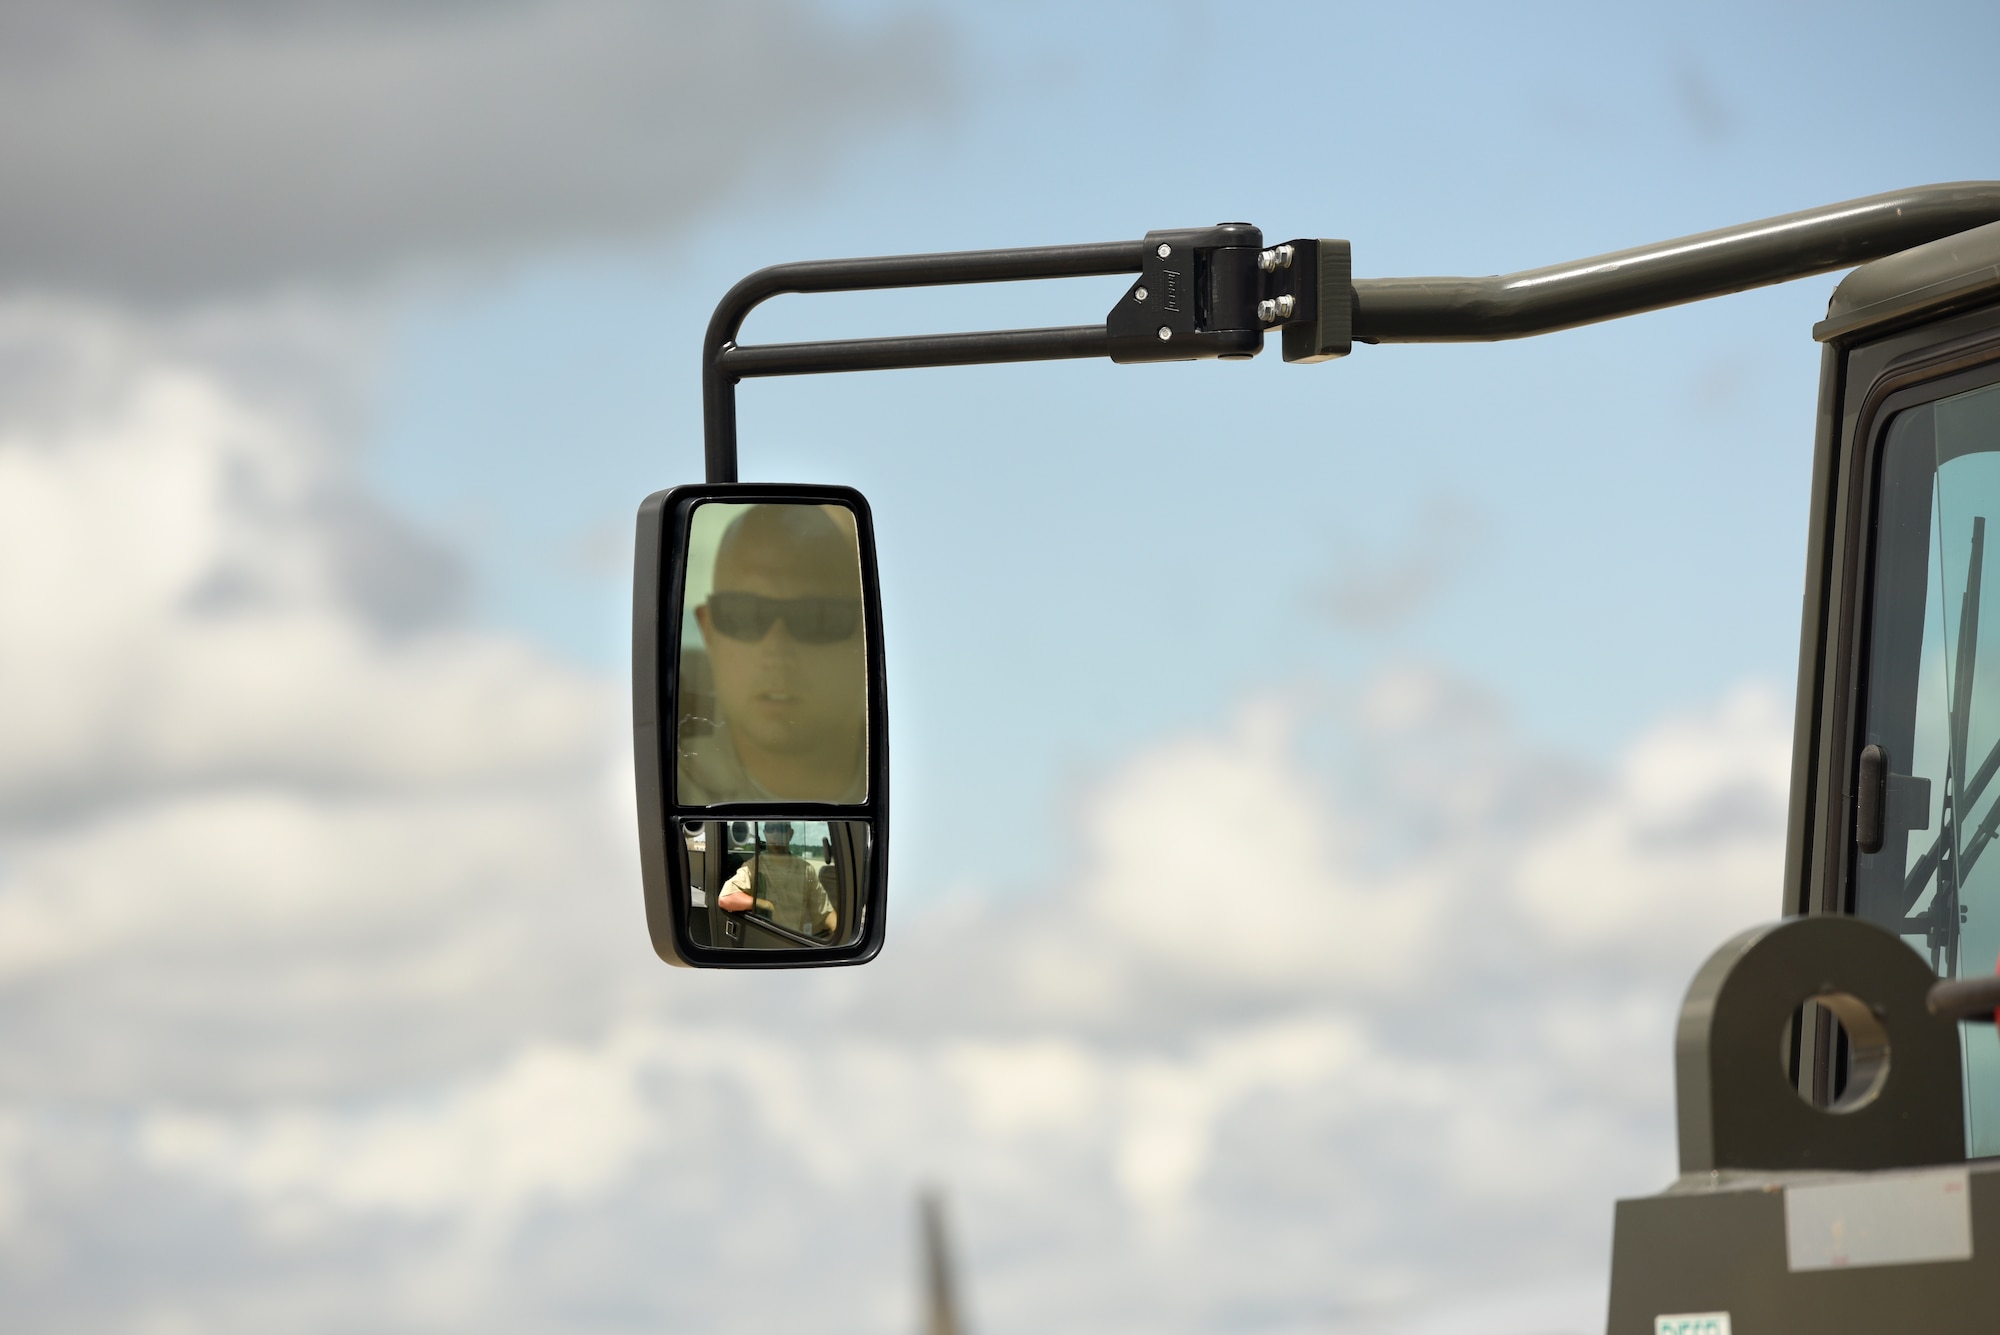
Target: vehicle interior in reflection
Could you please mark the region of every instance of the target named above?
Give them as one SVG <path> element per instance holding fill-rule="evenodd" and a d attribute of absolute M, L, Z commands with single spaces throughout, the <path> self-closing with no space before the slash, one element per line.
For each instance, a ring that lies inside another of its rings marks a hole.
<path fill-rule="evenodd" d="M 784 819 L 685 822 L 682 830 L 690 909 L 690 934 L 696 944 L 724 949 L 791 950 L 835 947 L 857 940 L 863 925 L 868 849 L 867 822 Z"/>

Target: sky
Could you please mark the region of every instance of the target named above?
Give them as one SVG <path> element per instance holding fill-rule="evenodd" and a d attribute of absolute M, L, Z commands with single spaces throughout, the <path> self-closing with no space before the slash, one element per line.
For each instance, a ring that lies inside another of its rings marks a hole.
<path fill-rule="evenodd" d="M 740 392 L 743 477 L 856 485 L 875 509 L 884 589 L 896 820 L 888 948 L 867 968 L 768 976 L 672 971 L 650 956 L 638 894 L 627 711 L 632 516 L 647 492 L 699 478 L 698 346 L 709 309 L 736 277 L 781 259 L 1116 239 L 1225 220 L 1352 241 L 1359 276 L 1506 272 L 1927 181 L 1995 177 L 1988 8 L 1716 6 L 1304 6 L 430 0 L 419 5 L 106 0 L 8 6 L 0 29 L 0 865 L 0 1291 L 13 1329 L 56 1331 L 909 1331 L 917 1320 L 912 1195 L 925 1182 L 946 1190 L 975 1330 L 1557 1333 L 1600 1327 L 1612 1201 L 1672 1179 L 1670 1033 L 1681 990 L 1710 948 L 1777 910 L 1819 313 L 1836 276 L 1510 345 L 1364 348 L 1330 365 L 1070 363 L 760 381 Z M 1114 279 L 772 302 L 745 329 L 756 340 L 1098 321 L 1124 285 Z"/>

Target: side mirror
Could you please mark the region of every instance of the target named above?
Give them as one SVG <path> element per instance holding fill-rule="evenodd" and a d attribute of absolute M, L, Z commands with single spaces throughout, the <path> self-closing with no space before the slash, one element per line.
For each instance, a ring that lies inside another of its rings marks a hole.
<path fill-rule="evenodd" d="M 634 737 L 642 876 L 649 929 L 656 952 L 670 964 L 726 968 L 826 966 L 867 962 L 881 949 L 886 885 L 887 738 L 879 591 L 871 516 L 863 496 L 845 487 L 710 483 L 654 493 L 640 506 L 635 560 L 633 649 Z"/>

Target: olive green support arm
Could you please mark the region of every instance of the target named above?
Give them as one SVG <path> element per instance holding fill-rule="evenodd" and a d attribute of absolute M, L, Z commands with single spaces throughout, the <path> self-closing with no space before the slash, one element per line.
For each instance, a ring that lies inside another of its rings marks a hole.
<path fill-rule="evenodd" d="M 1353 338 L 1371 343 L 1494 341 L 1532 336 L 1846 268 L 2000 219 L 2000 183 L 1974 181 L 1914 187 L 1558 265 L 1491 277 L 1383 278 L 1354 280 Z"/>

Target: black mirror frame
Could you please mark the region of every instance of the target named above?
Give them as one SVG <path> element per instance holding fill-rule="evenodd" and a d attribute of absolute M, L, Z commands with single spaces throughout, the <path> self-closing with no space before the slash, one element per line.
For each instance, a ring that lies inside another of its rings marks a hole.
<path fill-rule="evenodd" d="M 671 488 L 648 496 L 639 508 L 635 554 L 632 676 L 635 772 L 643 888 L 649 932 L 656 953 L 667 963 L 685 967 L 755 969 L 821 967 L 867 963 L 878 954 L 884 941 L 888 842 L 888 732 L 880 597 L 872 516 L 865 498 L 852 488 L 822 485 L 707 483 Z M 863 585 L 867 670 L 868 797 L 858 805 L 779 801 L 686 807 L 677 802 L 676 736 L 685 555 L 692 513 L 699 503 L 720 501 L 845 505 L 855 516 Z M 689 882 L 679 828 L 687 821 L 778 818 L 863 821 L 870 827 L 869 852 L 860 936 L 846 945 L 791 951 L 746 951 L 699 945 L 691 939 Z"/>

